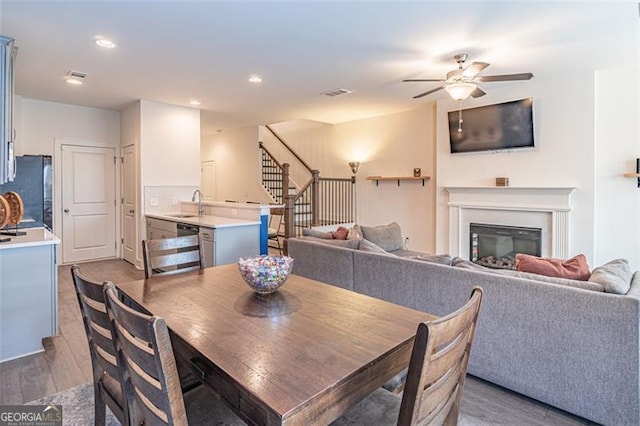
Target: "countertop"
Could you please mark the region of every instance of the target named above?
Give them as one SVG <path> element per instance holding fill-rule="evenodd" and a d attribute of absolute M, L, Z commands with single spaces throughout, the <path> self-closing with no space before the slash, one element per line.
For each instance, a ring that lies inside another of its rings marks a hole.
<path fill-rule="evenodd" d="M 0 235 L 0 239 L 10 238 L 10 241 L 0 243 L 0 250 L 7 249 L 12 249 L 33 246 L 46 245 L 59 244 L 60 240 L 52 233 L 48 230 L 42 227 L 35 228 L 20 229 L 20 232 L 26 232 L 26 235 L 17 236 L 9 235 Z M 10 231 L 14 229 L 9 229 L 5 228 L 1 231 Z"/>
<path fill-rule="evenodd" d="M 198 216 L 183 212 L 163 212 L 159 213 L 147 213 L 146 217 L 172 221 L 178 223 L 183 223 L 210 228 L 236 227 L 241 226 L 259 225 L 260 221 L 233 218 L 220 216 L 206 215 Z M 177 217 L 174 215 L 179 215 L 181 214 L 189 215 L 189 217 Z"/>

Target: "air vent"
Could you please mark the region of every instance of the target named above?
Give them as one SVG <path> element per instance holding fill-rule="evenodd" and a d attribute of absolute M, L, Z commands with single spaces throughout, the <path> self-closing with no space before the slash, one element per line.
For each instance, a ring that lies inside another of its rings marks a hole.
<path fill-rule="evenodd" d="M 86 73 L 81 72 L 77 71 L 69 70 L 66 75 L 66 78 L 85 79 L 87 75 Z"/>
<path fill-rule="evenodd" d="M 341 95 L 348 94 L 352 93 L 352 91 L 342 88 L 338 88 L 340 89 L 336 89 L 329 91 L 327 91 L 320 94 L 328 96 L 333 97 Z"/>

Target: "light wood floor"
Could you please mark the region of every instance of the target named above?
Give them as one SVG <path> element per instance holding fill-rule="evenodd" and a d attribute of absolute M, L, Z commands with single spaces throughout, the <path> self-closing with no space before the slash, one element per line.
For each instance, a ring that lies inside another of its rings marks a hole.
<path fill-rule="evenodd" d="M 21 404 L 71 388 L 92 381 L 88 346 L 70 274 L 70 266 L 59 266 L 59 335 L 44 340 L 45 352 L 6 362 L 0 364 L 0 405 Z M 465 384 L 459 425 L 580 425 L 592 423 L 476 378 L 469 376 Z M 143 278 L 144 274 L 123 260 L 109 260 L 80 264 L 81 270 L 88 278 L 98 281 L 110 280 L 116 283 Z"/>

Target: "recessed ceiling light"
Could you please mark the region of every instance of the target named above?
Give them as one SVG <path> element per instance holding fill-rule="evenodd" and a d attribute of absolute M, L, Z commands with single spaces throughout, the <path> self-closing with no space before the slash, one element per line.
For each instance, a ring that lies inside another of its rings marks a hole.
<path fill-rule="evenodd" d="M 260 83 L 262 82 L 262 78 L 260 76 L 256 75 L 253 75 L 249 77 L 248 81 L 252 83 Z"/>
<path fill-rule="evenodd" d="M 80 80 L 75 78 L 68 77 L 70 78 L 66 78 L 66 82 L 71 85 L 81 85 L 84 83 Z"/>
<path fill-rule="evenodd" d="M 117 46 L 116 45 L 113 41 L 103 37 L 97 37 L 95 41 L 96 45 L 103 48 L 114 48 Z"/>
<path fill-rule="evenodd" d="M 200 106 L 201 104 L 201 102 L 195 99 L 193 99 L 189 101 L 189 104 L 193 106 Z"/>

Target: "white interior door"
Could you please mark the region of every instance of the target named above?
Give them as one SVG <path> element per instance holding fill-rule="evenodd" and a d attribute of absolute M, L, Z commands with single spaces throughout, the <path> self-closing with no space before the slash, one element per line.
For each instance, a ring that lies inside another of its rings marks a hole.
<path fill-rule="evenodd" d="M 136 221 L 137 214 L 135 188 L 135 181 L 136 152 L 134 145 L 130 145 L 123 148 L 122 175 L 122 249 L 123 259 L 135 265 L 136 265 L 137 232 Z"/>
<path fill-rule="evenodd" d="M 203 199 L 209 201 L 213 201 L 217 200 L 216 169 L 214 159 L 209 161 L 203 161 L 201 164 L 201 184 Z"/>
<path fill-rule="evenodd" d="M 112 257 L 116 255 L 116 231 L 115 226 L 116 216 L 115 181 L 115 148 L 108 148 L 67 145 L 61 145 L 61 155 L 62 245 L 62 262 L 67 263 Z"/>

